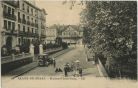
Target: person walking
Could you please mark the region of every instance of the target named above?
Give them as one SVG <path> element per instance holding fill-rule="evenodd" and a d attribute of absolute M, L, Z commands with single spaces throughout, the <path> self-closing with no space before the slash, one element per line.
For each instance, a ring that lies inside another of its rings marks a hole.
<path fill-rule="evenodd" d="M 82 78 L 82 68 L 80 66 L 79 70 L 79 74 Z"/>
<path fill-rule="evenodd" d="M 64 68 L 64 74 L 66 78 L 68 76 L 68 72 L 67 69 L 68 71 L 67 66 L 66 64 Z"/>
<path fill-rule="evenodd" d="M 54 69 L 56 66 L 56 62 L 54 57 L 53 59 L 53 63 Z"/>

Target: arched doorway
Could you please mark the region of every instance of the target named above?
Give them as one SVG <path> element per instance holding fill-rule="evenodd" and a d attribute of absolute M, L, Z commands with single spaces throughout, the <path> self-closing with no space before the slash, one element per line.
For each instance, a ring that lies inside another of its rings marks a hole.
<path fill-rule="evenodd" d="M 12 37 L 7 37 L 6 42 L 6 46 L 8 50 L 11 50 L 12 48 Z"/>

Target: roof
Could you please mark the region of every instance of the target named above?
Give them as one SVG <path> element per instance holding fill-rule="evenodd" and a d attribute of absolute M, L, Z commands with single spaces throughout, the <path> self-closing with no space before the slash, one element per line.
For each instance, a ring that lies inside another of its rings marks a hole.
<path fill-rule="evenodd" d="M 74 30 L 80 32 L 84 31 L 83 30 L 83 28 L 76 25 L 69 25 L 63 30 L 62 31 L 62 32 L 65 31 L 70 27 Z"/>

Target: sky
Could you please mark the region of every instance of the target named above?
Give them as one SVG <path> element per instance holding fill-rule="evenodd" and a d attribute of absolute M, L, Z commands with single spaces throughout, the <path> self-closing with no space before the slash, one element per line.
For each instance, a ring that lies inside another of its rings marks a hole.
<path fill-rule="evenodd" d="M 70 9 L 71 3 L 67 3 L 63 5 L 62 3 L 63 1 L 40 1 L 36 0 L 38 1 L 35 1 L 36 6 L 40 8 L 44 8 L 46 11 L 48 15 L 46 17 L 46 25 L 49 26 L 53 24 L 63 24 L 68 25 L 68 24 L 72 25 L 76 25 L 80 23 L 80 15 L 79 15 L 83 8 L 83 7 L 82 5 L 78 5 L 77 2 L 74 7 L 72 8 L 74 9 Z"/>

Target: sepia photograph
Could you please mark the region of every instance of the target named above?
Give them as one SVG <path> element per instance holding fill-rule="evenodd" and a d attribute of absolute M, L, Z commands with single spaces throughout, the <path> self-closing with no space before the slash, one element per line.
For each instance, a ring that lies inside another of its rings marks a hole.
<path fill-rule="evenodd" d="M 121 0 L 122 1 L 98 0 L 36 0 L 0 0 L 0 29 L 1 51 L 1 88 L 137 88 L 137 75 L 138 77 L 137 68 L 137 0 L 127 1 Z"/>

